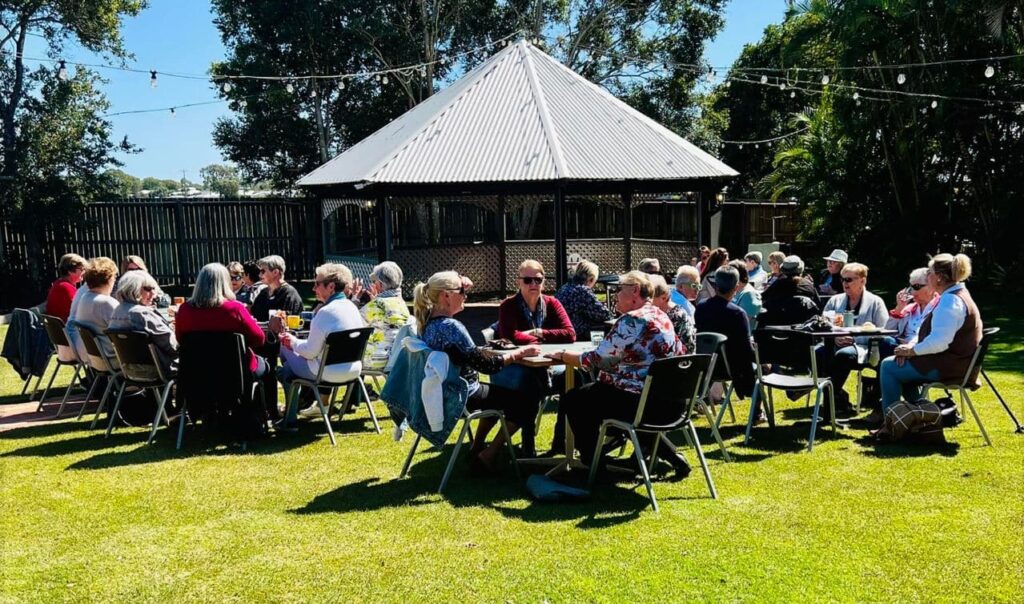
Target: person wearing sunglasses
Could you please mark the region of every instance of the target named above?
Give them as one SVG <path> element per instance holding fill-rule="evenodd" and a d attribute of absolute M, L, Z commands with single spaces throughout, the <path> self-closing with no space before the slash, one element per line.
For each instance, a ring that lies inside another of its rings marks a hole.
<path fill-rule="evenodd" d="M 155 280 L 148 272 L 141 270 L 134 270 L 123 274 L 117 282 L 113 296 L 119 303 L 110 317 L 108 329 L 118 331 L 143 331 L 150 335 L 156 348 L 161 366 L 167 376 L 176 370 L 178 345 L 172 325 L 153 307 L 159 289 Z M 139 370 L 144 373 L 150 373 L 153 378 L 158 377 L 151 366 L 145 366 Z"/>
<path fill-rule="evenodd" d="M 251 304 L 253 299 L 252 292 L 252 287 L 246 284 L 245 279 L 245 270 L 242 264 L 237 261 L 232 261 L 226 267 L 229 273 L 229 284 L 236 301 L 247 306 Z"/>
<path fill-rule="evenodd" d="M 514 390 L 480 381 L 479 373 L 493 375 L 520 359 L 540 355 L 540 348 L 536 345 L 529 345 L 507 353 L 497 353 L 476 346 L 463 323 L 453 317 L 464 309 L 467 292 L 472 288 L 473 282 L 453 271 L 434 273 L 426 282 L 417 284 L 414 290 L 414 313 L 420 338 L 431 350 L 445 353 L 450 363 L 457 367 L 460 375 L 468 384 L 467 410 L 497 409 L 504 413 L 509 434 L 513 434 L 522 426 L 532 424 L 539 409 L 540 397 L 530 398 Z M 484 418 L 478 424 L 470 454 L 471 466 L 476 473 L 494 473 L 497 455 L 505 445 L 504 435 L 500 431 L 491 444 L 486 443 L 487 436 L 497 422 L 491 418 Z"/>
<path fill-rule="evenodd" d="M 686 265 L 678 267 L 674 281 L 675 286 L 671 293 L 671 299 L 673 303 L 680 307 L 692 318 L 694 315 L 697 296 L 701 289 L 699 272 L 695 267 Z"/>
<path fill-rule="evenodd" d="M 895 337 L 884 340 L 880 347 L 882 359 L 891 355 L 897 344 L 904 344 L 916 339 L 921 325 L 926 315 L 932 311 L 938 302 L 939 296 L 929 284 L 927 278 L 928 268 L 922 267 L 914 270 L 910 274 L 908 287 L 899 291 L 896 296 L 897 300 L 895 308 L 890 312 L 885 328 L 895 330 L 899 333 Z"/>
<path fill-rule="evenodd" d="M 879 328 L 885 325 L 888 319 L 888 311 L 884 302 L 880 297 L 867 290 L 868 267 L 860 263 L 849 263 L 844 265 L 840 273 L 843 292 L 832 296 L 825 305 L 823 312 L 832 312 L 839 316 L 851 311 L 855 314 L 854 326 L 862 326 L 869 322 Z M 844 337 L 834 338 L 834 346 L 827 344 L 820 345 L 816 352 L 820 374 L 831 377 L 835 390 L 836 412 L 850 414 L 853 410 L 848 394 L 842 389 L 850 372 L 869 363 L 870 340 L 865 338 Z"/>
<path fill-rule="evenodd" d="M 557 298 L 542 293 L 545 277 L 543 265 L 534 260 L 525 260 L 520 265 L 517 279 L 518 293 L 504 300 L 499 307 L 498 337 L 507 339 L 519 345 L 539 343 L 573 343 L 576 339 L 576 333 L 567 313 Z"/>
<path fill-rule="evenodd" d="M 258 260 L 261 281 L 267 286 L 254 299 L 250 310 L 257 321 L 268 321 L 271 311 L 283 310 L 289 314 L 297 315 L 301 313 L 303 309 L 302 297 L 294 287 L 285 281 L 285 273 L 286 267 L 284 259 L 277 255 L 270 255 Z"/>

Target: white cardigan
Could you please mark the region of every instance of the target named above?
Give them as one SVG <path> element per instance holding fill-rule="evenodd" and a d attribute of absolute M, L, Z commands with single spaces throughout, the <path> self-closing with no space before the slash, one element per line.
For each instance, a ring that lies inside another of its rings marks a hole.
<path fill-rule="evenodd" d="M 297 339 L 293 341 L 292 348 L 293 352 L 306 359 L 310 371 L 315 376 L 319 370 L 320 358 L 328 335 L 334 332 L 364 327 L 365 324 L 356 306 L 346 298 L 338 298 L 322 307 L 314 316 L 310 324 L 310 330 L 308 338 L 304 340 Z M 353 372 L 358 375 L 362 368 L 361 360 L 351 363 L 343 363 L 327 366 L 324 371 L 323 380 L 337 382 L 351 380 Z"/>
<path fill-rule="evenodd" d="M 878 296 L 865 289 L 862 294 L 862 299 L 859 313 L 855 319 L 855 326 L 861 326 L 869 321 L 879 328 L 884 328 L 888 319 L 888 313 L 884 301 Z M 833 311 L 840 315 L 846 312 L 848 302 L 846 293 L 840 293 L 831 297 L 824 307 L 824 311 Z M 855 338 L 855 343 L 858 353 L 858 362 L 863 364 L 868 356 L 870 338 Z"/>

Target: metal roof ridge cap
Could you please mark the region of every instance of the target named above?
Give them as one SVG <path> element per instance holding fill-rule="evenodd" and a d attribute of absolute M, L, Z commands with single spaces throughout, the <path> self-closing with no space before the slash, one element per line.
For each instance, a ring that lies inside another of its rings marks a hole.
<path fill-rule="evenodd" d="M 568 169 L 565 160 L 551 116 L 533 63 L 531 48 L 528 42 L 524 40 L 515 45 L 524 49 L 527 74 L 539 112 L 542 124 L 548 143 L 549 149 L 555 162 L 556 174 L 555 179 L 565 179 L 571 177 Z"/>
<path fill-rule="evenodd" d="M 387 164 L 394 160 L 408 145 L 414 139 L 421 134 L 432 124 L 436 122 L 438 116 L 443 114 L 475 87 L 487 74 L 491 73 L 494 69 L 504 58 L 498 59 L 504 54 L 511 54 L 508 49 L 503 49 L 472 70 L 462 78 L 456 81 L 453 85 L 459 84 L 474 71 L 480 70 L 473 79 L 465 82 L 464 89 L 449 102 L 441 107 L 418 129 L 411 133 L 398 144 L 394 145 L 391 153 L 387 154 L 379 161 L 363 172 L 365 176 L 364 181 L 370 183 L 384 182 L 375 180 L 376 174 Z M 482 68 L 489 65 L 487 69 Z"/>

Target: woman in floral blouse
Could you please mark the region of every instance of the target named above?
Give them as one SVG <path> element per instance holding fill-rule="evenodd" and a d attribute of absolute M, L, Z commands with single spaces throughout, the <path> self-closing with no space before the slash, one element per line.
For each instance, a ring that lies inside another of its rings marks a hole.
<path fill-rule="evenodd" d="M 604 332 L 604 323 L 614 317 L 613 313 L 599 300 L 593 290 L 599 274 L 598 266 L 592 262 L 584 260 L 577 265 L 575 272 L 570 281 L 564 285 L 556 292 L 555 297 L 561 304 L 569 318 L 575 331 L 577 340 L 587 340 L 591 331 L 599 331 Z"/>
<path fill-rule="evenodd" d="M 632 421 L 639 405 L 642 389 L 651 363 L 658 359 L 685 354 L 686 350 L 677 336 L 671 321 L 665 313 L 651 303 L 653 289 L 649 276 L 636 270 L 620 277 L 620 289 L 617 293 L 617 310 L 622 313 L 607 336 L 595 350 L 583 354 L 567 351 L 552 353 L 551 358 L 562 361 L 568 366 L 599 370 L 597 381 L 565 394 L 561 403 L 575 436 L 575 445 L 585 463 L 593 458 L 601 423 L 608 418 Z M 664 446 L 658 449 L 658 457 L 670 461 L 678 475 L 689 474 L 689 465 L 679 456 Z M 663 418 L 645 418 L 655 422 Z"/>
<path fill-rule="evenodd" d="M 394 262 L 386 261 L 374 267 L 370 275 L 371 285 L 366 291 L 371 299 L 359 311 L 367 325 L 375 328 L 368 341 L 363 361 L 363 368 L 374 370 L 382 369 L 386 364 L 396 336 L 400 328 L 408 323 L 411 315 L 408 308 L 401 295 L 401 287 L 403 279 L 402 269 Z"/>
<path fill-rule="evenodd" d="M 464 309 L 467 291 L 472 287 L 472 281 L 452 270 L 433 274 L 426 283 L 419 283 L 414 290 L 414 311 L 420 336 L 430 349 L 446 353 L 450 362 L 459 367 L 461 376 L 469 383 L 469 399 L 466 406 L 468 410 L 497 409 L 504 413 L 510 436 L 521 427 L 535 420 L 540 401 L 539 397 L 526 397 L 523 393 L 490 384 L 480 383 L 478 372 L 493 374 L 521 358 L 540 355 L 540 348 L 536 345 L 530 345 L 505 354 L 500 354 L 477 347 L 463 324 L 453 317 Z M 486 437 L 497 422 L 489 417 L 479 421 L 471 451 L 471 462 L 476 471 L 493 472 L 496 456 L 505 444 L 503 435 L 499 433 L 490 445 L 486 445 Z"/>
<path fill-rule="evenodd" d="M 683 307 L 671 302 L 671 289 L 662 275 L 649 275 L 653 290 L 652 299 L 652 304 L 664 312 L 672 323 L 675 331 L 686 351 L 693 351 L 695 347 L 695 341 L 696 331 L 693 319 Z"/>

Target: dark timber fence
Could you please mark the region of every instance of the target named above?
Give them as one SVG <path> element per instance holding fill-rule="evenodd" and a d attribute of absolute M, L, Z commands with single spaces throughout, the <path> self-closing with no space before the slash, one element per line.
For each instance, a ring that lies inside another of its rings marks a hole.
<path fill-rule="evenodd" d="M 87 205 L 77 220 L 46 226 L 44 233 L 42 268 L 45 275 L 55 276 L 57 263 L 64 253 L 73 252 L 86 257 L 107 256 L 119 262 L 127 254 L 142 256 L 154 277 L 162 284 L 186 286 L 192 283 L 199 269 L 209 262 L 253 259 L 274 253 L 285 258 L 289 274 L 301 279 L 311 275 L 322 254 L 322 236 L 319 201 L 301 199 L 219 200 L 182 200 L 98 202 Z M 12 306 L 37 304 L 45 295 L 45 291 L 27 291 L 29 268 L 25 234 L 8 222 L 0 221 L 0 309 L 9 310 Z"/>

